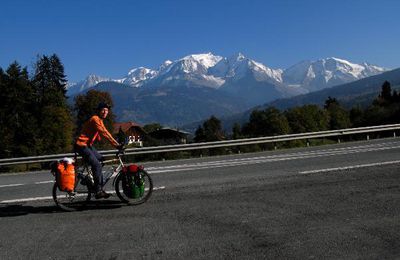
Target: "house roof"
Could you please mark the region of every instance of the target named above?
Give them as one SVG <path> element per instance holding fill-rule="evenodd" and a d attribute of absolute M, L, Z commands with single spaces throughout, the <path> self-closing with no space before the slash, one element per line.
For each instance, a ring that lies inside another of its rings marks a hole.
<path fill-rule="evenodd" d="M 135 127 L 139 128 L 144 132 L 145 132 L 143 128 L 138 124 L 133 122 L 116 122 L 118 123 L 114 123 L 113 127 L 114 133 L 118 133 L 120 128 L 121 128 L 123 132 L 124 132 L 128 131 L 131 127 Z"/>

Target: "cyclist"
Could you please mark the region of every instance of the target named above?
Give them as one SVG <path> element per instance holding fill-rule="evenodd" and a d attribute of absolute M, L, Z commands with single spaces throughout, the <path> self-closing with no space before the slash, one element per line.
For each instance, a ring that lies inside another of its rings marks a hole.
<path fill-rule="evenodd" d="M 106 128 L 104 125 L 103 121 L 107 116 L 111 107 L 106 103 L 102 103 L 104 102 L 98 104 L 97 110 L 96 114 L 92 116 L 89 120 L 84 123 L 80 134 L 76 141 L 75 146 L 75 151 L 79 154 L 90 164 L 94 177 L 95 198 L 97 199 L 110 197 L 110 194 L 105 192 L 102 188 L 103 184 L 102 165 L 101 163 L 102 157 L 93 146 L 93 144 L 96 140 L 100 140 L 100 136 L 102 136 L 110 142 L 114 147 L 119 148 L 120 144 L 116 141 Z"/>

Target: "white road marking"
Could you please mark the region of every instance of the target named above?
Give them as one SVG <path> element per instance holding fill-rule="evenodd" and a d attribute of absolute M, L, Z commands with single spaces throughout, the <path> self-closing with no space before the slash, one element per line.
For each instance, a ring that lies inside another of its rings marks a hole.
<path fill-rule="evenodd" d="M 19 183 L 20 184 L 14 184 L 0 185 L 0 188 L 12 187 L 21 186 L 32 184 L 42 184 L 53 183 L 56 181 L 52 180 L 50 181 L 43 181 L 31 183 L 27 183 L 23 184 Z"/>
<path fill-rule="evenodd" d="M 5 203 L 3 204 L 12 203 L 30 202 L 32 201 L 48 200 L 52 200 L 54 198 L 51 196 L 45 196 L 41 197 L 36 197 L 26 198 L 16 199 L 6 200 L 0 201 L 0 203 Z M 159 187 L 155 187 L 154 186 L 153 191 L 159 190 L 162 190 L 166 188 L 165 186 L 161 186 Z M 116 192 L 114 191 L 107 191 L 107 193 L 111 193 L 113 194 Z M 86 195 L 81 195 L 84 196 Z"/>
<path fill-rule="evenodd" d="M 45 197 L 36 197 L 26 198 L 18 199 L 8 200 L 0 201 L 0 203 L 14 203 L 25 202 L 41 200 L 48 200 L 52 199 L 52 196 L 47 196 Z"/>
<path fill-rule="evenodd" d="M 56 181 L 52 180 L 51 181 L 47 181 L 35 182 L 35 184 L 42 184 L 53 183 Z"/>
<path fill-rule="evenodd" d="M 303 174 L 303 175 L 307 174 L 318 173 L 328 172 L 345 170 L 361 168 L 368 167 L 378 166 L 394 164 L 398 164 L 400 163 L 400 159 L 395 161 L 380 162 L 376 163 L 364 164 L 348 166 L 331 168 L 321 169 L 314 170 L 304 171 L 299 172 L 299 174 Z"/>
<path fill-rule="evenodd" d="M 6 185 L 0 185 L 0 188 L 8 187 L 12 187 L 26 185 L 24 184 L 8 184 Z"/>

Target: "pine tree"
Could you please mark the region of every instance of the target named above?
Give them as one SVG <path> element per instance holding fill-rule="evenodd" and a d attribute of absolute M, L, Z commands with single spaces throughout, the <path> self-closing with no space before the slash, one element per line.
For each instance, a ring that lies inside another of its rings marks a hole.
<path fill-rule="evenodd" d="M 329 118 L 329 129 L 334 130 L 347 128 L 351 126 L 350 115 L 349 117 L 349 112 L 344 109 L 335 98 L 327 97 L 329 98 L 325 101 L 325 105 L 324 107 L 327 112 L 328 112 Z"/>
<path fill-rule="evenodd" d="M 16 61 L 8 67 L 5 74 L 2 70 L 0 78 L 1 78 L 0 86 L 1 90 L 0 98 L 2 106 L 0 110 L 1 120 L 0 118 L 1 132 L 1 156 L 23 156 L 35 154 L 35 139 L 37 131 L 36 126 L 36 121 L 32 113 L 34 107 L 33 90 L 29 80 L 27 68 L 20 69 L 22 68 Z"/>
<path fill-rule="evenodd" d="M 199 125 L 195 132 L 194 142 L 195 141 L 196 142 L 205 142 L 206 139 L 204 129 L 203 127 Z"/>
<path fill-rule="evenodd" d="M 328 99 L 325 101 L 324 108 L 327 109 L 331 106 L 335 105 L 339 105 L 339 103 L 337 99 L 335 98 L 331 98 L 333 97 L 328 96 Z"/>
<path fill-rule="evenodd" d="M 364 117 L 364 112 L 362 108 L 358 106 L 357 106 L 355 107 L 354 107 L 350 110 L 349 115 L 352 127 L 358 127 L 365 126 Z"/>
<path fill-rule="evenodd" d="M 239 123 L 235 123 L 232 128 L 232 139 L 238 139 L 242 138 L 242 134 L 241 127 Z"/>
<path fill-rule="evenodd" d="M 393 102 L 399 102 L 400 101 L 400 97 L 399 93 L 395 90 L 393 90 L 392 99 Z"/>
<path fill-rule="evenodd" d="M 391 86 L 390 82 L 386 81 L 385 81 L 382 86 L 382 88 L 381 92 L 380 97 L 386 101 L 391 101 Z"/>
<path fill-rule="evenodd" d="M 41 109 L 46 106 L 52 106 L 65 107 L 67 106 L 66 97 L 66 77 L 64 73 L 64 68 L 58 56 L 54 54 L 50 57 L 45 56 L 39 57 L 36 63 L 35 68 L 35 74 L 32 80 L 36 90 L 36 96 L 39 107 Z"/>
<path fill-rule="evenodd" d="M 215 116 L 211 116 L 210 118 L 203 123 L 203 127 L 204 131 L 205 141 L 209 142 L 212 141 L 220 141 L 224 139 L 225 139 L 224 135 L 222 131 L 221 121 L 217 118 Z"/>
<path fill-rule="evenodd" d="M 374 100 L 372 105 L 381 106 L 387 106 L 391 104 L 393 100 L 391 86 L 390 82 L 386 81 L 382 84 L 380 95 L 379 93 L 378 97 Z"/>
<path fill-rule="evenodd" d="M 205 142 L 220 141 L 224 139 L 225 139 L 222 129 L 221 122 L 219 119 L 212 115 L 209 119 L 204 122 L 202 126 L 198 126 L 198 127 L 195 133 L 194 141 L 197 142 Z M 224 152 L 224 148 L 216 148 L 212 149 L 207 149 L 201 152 L 201 154 L 206 153 L 210 155 L 214 155 L 221 154 Z M 195 154 L 197 153 L 196 151 Z"/>
<path fill-rule="evenodd" d="M 35 113 L 40 131 L 38 146 L 40 147 L 41 153 L 55 153 L 69 151 L 72 149 L 72 135 L 74 127 L 71 111 L 67 104 L 67 99 L 65 95 L 66 91 L 66 78 L 63 66 L 59 58 L 55 54 L 49 57 L 44 55 L 38 58 L 35 67 L 35 73 L 32 80 L 34 86 L 37 106 Z"/>
<path fill-rule="evenodd" d="M 398 123 L 400 119 L 399 120 L 400 110 L 400 106 L 398 93 L 396 91 L 392 91 L 390 82 L 385 81 L 382 86 L 381 92 L 377 98 L 373 101 L 372 105 L 368 107 L 365 111 L 363 121 L 365 125 L 376 125 L 394 123 Z"/>
<path fill-rule="evenodd" d="M 12 135 L 11 128 L 9 124 L 10 120 L 9 119 L 9 101 L 8 96 L 10 91 L 6 83 L 6 75 L 2 68 L 0 68 L 0 105 L 1 103 L 0 110 L 0 157 L 2 158 L 11 156 Z"/>

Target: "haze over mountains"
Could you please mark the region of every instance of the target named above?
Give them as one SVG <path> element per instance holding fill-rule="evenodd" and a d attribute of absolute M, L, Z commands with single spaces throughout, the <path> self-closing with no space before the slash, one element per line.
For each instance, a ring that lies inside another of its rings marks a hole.
<path fill-rule="evenodd" d="M 165 61 L 158 69 L 153 69 L 141 67 L 130 70 L 124 78 L 116 79 L 91 75 L 81 82 L 69 86 L 67 95 L 72 96 L 82 93 L 92 88 L 109 91 L 114 100 L 116 113 L 120 121 L 132 120 L 141 123 L 157 122 L 172 126 L 177 126 L 203 119 L 211 115 L 222 116 L 241 112 L 254 106 L 263 104 L 279 98 L 291 97 L 342 84 L 382 73 L 388 69 L 366 63 L 356 64 L 339 58 L 328 58 L 315 61 L 303 61 L 286 69 L 273 69 L 246 57 L 241 53 L 227 58 L 207 53 L 190 55 L 175 61 Z"/>

